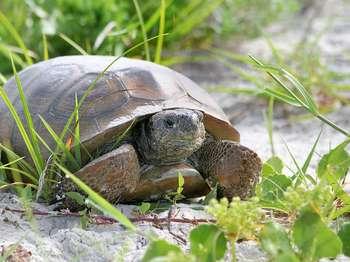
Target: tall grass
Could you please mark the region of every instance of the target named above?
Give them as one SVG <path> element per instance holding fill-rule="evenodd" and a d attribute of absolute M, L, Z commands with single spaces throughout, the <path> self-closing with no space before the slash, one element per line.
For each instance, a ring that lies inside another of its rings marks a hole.
<path fill-rule="evenodd" d="M 32 59 L 29 54 L 29 51 L 20 35 L 15 28 L 9 21 L 5 15 L 0 10 L 0 24 L 1 24 L 8 30 L 10 34 L 14 39 L 20 48 L 23 50 L 26 61 L 29 65 L 33 63 Z"/>
<path fill-rule="evenodd" d="M 138 0 L 133 0 L 133 1 L 136 11 L 139 21 L 139 22 L 141 29 L 144 42 L 144 47 L 146 58 L 146 60 L 150 61 L 150 56 L 149 45 L 147 41 L 146 41 L 148 37 L 147 38 L 147 33 L 145 27 L 145 25 L 142 13 L 140 7 L 138 3 Z"/>
<path fill-rule="evenodd" d="M 165 0 L 161 0 L 160 12 L 159 27 L 159 36 L 160 36 L 157 41 L 156 52 L 154 62 L 160 64 L 161 60 L 161 56 L 163 44 L 163 36 L 165 27 L 165 23 L 166 5 Z"/>
<path fill-rule="evenodd" d="M 272 90 L 273 89 L 265 88 L 263 91 L 272 96 L 287 103 L 305 108 L 308 111 L 314 116 L 344 135 L 350 138 L 350 132 L 344 129 L 333 122 L 327 118 L 318 110 L 317 106 L 312 97 L 302 84 L 291 74 L 282 68 L 266 65 L 261 62 L 252 56 L 251 58 L 257 65 L 259 69 L 267 73 L 286 93 L 279 93 Z M 289 88 L 278 76 L 282 77 L 288 80 L 291 85 L 292 85 L 293 89 Z"/>

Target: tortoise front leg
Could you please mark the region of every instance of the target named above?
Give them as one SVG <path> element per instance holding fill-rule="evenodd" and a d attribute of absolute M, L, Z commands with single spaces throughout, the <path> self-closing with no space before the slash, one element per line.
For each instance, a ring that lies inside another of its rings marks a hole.
<path fill-rule="evenodd" d="M 202 146 L 190 159 L 208 182 L 212 186 L 218 183 L 218 190 L 219 196 L 224 196 L 230 199 L 236 196 L 245 199 L 253 195 L 255 186 L 259 177 L 262 165 L 261 161 L 256 153 L 236 142 L 225 140 L 217 140 L 208 136 Z"/>
<path fill-rule="evenodd" d="M 113 203 L 121 199 L 123 199 L 124 195 L 134 190 L 139 182 L 140 176 L 140 167 L 138 158 L 135 148 L 130 144 L 124 144 L 117 148 L 95 159 L 79 170 L 74 174 L 94 190 L 100 194 L 109 201 Z M 79 191 L 74 183 L 65 177 L 58 187 L 58 194 L 63 196 L 65 192 L 73 191 Z M 71 199 L 64 197 L 63 206 L 72 210 L 82 208 L 76 205 Z"/>

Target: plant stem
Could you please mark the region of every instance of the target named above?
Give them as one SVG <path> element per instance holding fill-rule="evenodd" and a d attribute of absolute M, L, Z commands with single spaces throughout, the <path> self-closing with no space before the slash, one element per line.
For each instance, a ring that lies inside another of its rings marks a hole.
<path fill-rule="evenodd" d="M 236 241 L 235 239 L 231 241 L 231 250 L 232 262 L 237 262 L 236 254 L 236 250 L 235 243 L 236 245 Z"/>
<path fill-rule="evenodd" d="M 348 132 L 344 129 L 340 127 L 322 115 L 320 114 L 315 115 L 316 117 L 330 126 L 339 132 L 343 134 L 348 137 L 350 137 L 350 133 Z"/>

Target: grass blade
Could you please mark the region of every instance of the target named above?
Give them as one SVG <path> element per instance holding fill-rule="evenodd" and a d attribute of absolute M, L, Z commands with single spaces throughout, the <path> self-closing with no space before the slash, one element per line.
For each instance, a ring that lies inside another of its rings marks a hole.
<path fill-rule="evenodd" d="M 157 40 L 156 52 L 155 57 L 155 63 L 156 63 L 160 64 L 161 60 L 161 56 L 163 44 L 163 36 L 165 25 L 165 19 L 166 7 L 165 0 L 161 0 L 160 14 L 159 27 L 159 36 L 160 36 Z"/>
<path fill-rule="evenodd" d="M 0 148 L 6 155 L 8 159 L 13 159 L 13 160 L 17 159 L 21 159 L 17 162 L 16 162 L 23 170 L 27 170 L 29 172 L 27 173 L 35 174 L 36 172 L 34 168 L 27 162 L 14 152 L 8 147 L 5 146 L 0 143 Z"/>
<path fill-rule="evenodd" d="M 25 44 L 23 40 L 15 28 L 10 22 L 4 14 L 3 14 L 0 9 L 0 22 L 6 29 L 17 43 L 22 50 L 23 50 L 24 56 L 28 64 L 32 64 L 33 63 L 32 59 L 29 54 L 29 51 Z"/>
<path fill-rule="evenodd" d="M 77 161 L 72 154 L 68 149 L 65 143 L 59 137 L 51 127 L 46 121 L 45 119 L 40 116 L 39 117 L 46 129 L 50 134 L 54 140 L 56 144 L 63 153 L 65 158 L 66 157 L 69 161 L 71 165 L 72 164 L 74 169 L 77 170 L 81 167 L 80 166 Z"/>
<path fill-rule="evenodd" d="M 24 141 L 30 156 L 31 157 L 33 161 L 37 171 L 42 171 L 42 167 L 36 155 L 36 153 L 33 146 L 29 136 L 26 131 L 26 129 L 23 124 L 17 112 L 6 93 L 4 89 L 0 85 L 0 96 L 9 110 L 12 117 L 15 122 Z"/>
<path fill-rule="evenodd" d="M 43 37 L 42 42 L 43 40 L 43 60 L 48 60 L 49 58 L 48 50 L 47 39 L 45 34 L 43 34 L 42 37 Z"/>
<path fill-rule="evenodd" d="M 0 166 L 0 170 L 7 170 L 17 174 L 21 174 L 21 175 L 26 177 L 30 180 L 35 184 L 39 183 L 38 182 L 38 179 L 34 177 L 34 176 L 27 172 L 19 168 L 14 167 Z M 18 180 L 17 182 L 19 182 Z"/>
<path fill-rule="evenodd" d="M 198 1 L 193 1 L 197 4 L 190 7 L 192 9 L 187 12 L 186 10 L 182 12 L 181 21 L 179 24 L 177 24 L 174 30 L 171 35 L 172 40 L 173 39 L 177 37 L 180 37 L 189 33 L 193 28 L 199 24 L 211 14 L 223 1 L 223 0 L 200 1 L 196 0 Z M 197 5 L 201 4 L 201 6 Z"/>
<path fill-rule="evenodd" d="M 305 175 L 306 173 L 308 168 L 310 164 L 312 157 L 314 154 L 316 147 L 318 143 L 323 130 L 321 129 L 311 149 L 303 165 L 302 170 L 304 173 Z"/>
<path fill-rule="evenodd" d="M 150 53 L 149 48 L 148 41 L 145 40 L 149 39 L 147 37 L 147 33 L 145 29 L 145 25 L 142 14 L 140 7 L 138 3 L 138 0 L 133 0 L 134 5 L 136 10 L 139 21 L 139 22 L 141 29 L 144 41 L 144 46 L 146 58 L 146 60 L 150 61 Z"/>
<path fill-rule="evenodd" d="M 35 189 L 37 189 L 37 186 L 33 184 L 21 182 L 16 182 L 12 183 L 7 183 L 4 185 L 0 186 L 0 190 L 3 190 L 10 187 L 24 186 L 28 187 L 27 186 L 31 187 Z"/>
<path fill-rule="evenodd" d="M 271 88 L 264 88 L 263 91 L 266 95 L 273 97 L 281 101 L 294 106 L 299 107 L 303 105 L 301 105 L 292 97 L 284 93 Z"/>
<path fill-rule="evenodd" d="M 136 228 L 134 224 L 122 213 L 105 199 L 95 192 L 93 190 L 77 177 L 72 174 L 72 173 L 62 166 L 57 163 L 57 165 L 64 173 L 67 177 L 71 179 L 74 183 L 78 185 L 78 187 L 86 193 L 89 197 L 92 200 L 106 213 L 110 215 L 115 219 L 121 223 L 123 225 L 130 230 L 135 231 L 136 231 Z"/>
<path fill-rule="evenodd" d="M 21 66 L 21 68 L 23 68 L 27 66 L 26 62 L 18 55 L 12 52 L 11 49 L 7 45 L 3 44 L 0 43 L 0 53 L 2 53 L 2 54 L 10 59 L 10 55 L 11 53 L 13 58 L 15 62 L 15 63 Z"/>
<path fill-rule="evenodd" d="M 80 167 L 82 163 L 81 157 L 80 138 L 80 134 L 79 115 L 79 110 L 75 110 L 76 114 L 75 115 L 75 120 L 76 122 L 74 130 L 73 147 L 75 159 L 76 159 Z M 76 94 L 75 99 L 75 107 L 78 107 L 78 99 Z"/>
<path fill-rule="evenodd" d="M 81 46 L 74 41 L 64 34 L 63 33 L 59 33 L 59 36 L 70 45 L 77 50 L 80 54 L 85 55 L 89 55 Z"/>
<path fill-rule="evenodd" d="M 258 65 L 258 68 L 264 70 L 268 75 L 272 77 L 272 79 L 278 83 L 280 87 L 282 87 L 290 96 L 294 98 L 296 102 L 306 109 L 317 118 L 341 133 L 350 138 L 350 132 L 340 127 L 325 117 L 319 112 L 314 104 L 312 99 L 310 95 L 298 80 L 297 80 L 290 74 L 284 70 L 277 69 L 273 67 L 266 66 L 258 60 L 252 56 L 248 56 Z M 275 74 L 271 72 L 271 70 L 275 72 L 282 72 L 282 75 L 284 75 L 302 95 L 304 97 L 305 101 L 302 100 L 278 78 Z"/>
<path fill-rule="evenodd" d="M 35 129 L 28 105 L 20 79 L 17 73 L 16 66 L 15 68 L 14 62 L 11 55 L 11 62 L 14 76 L 17 86 L 21 103 L 23 108 L 23 112 L 28 126 L 31 142 L 35 155 L 32 155 L 32 159 L 34 156 L 39 165 L 38 173 L 40 174 L 42 172 L 43 164 L 44 166 L 44 161 L 41 154 L 39 145 L 38 140 L 34 131 Z"/>
<path fill-rule="evenodd" d="M 296 159 L 292 153 L 286 142 L 286 141 L 283 140 L 283 144 L 284 143 L 289 154 L 292 159 L 292 160 L 294 164 L 297 168 L 296 181 L 296 185 L 300 184 L 299 183 L 299 181 L 303 182 L 306 186 L 307 185 L 305 179 L 306 177 L 303 171 L 300 167 Z"/>
<path fill-rule="evenodd" d="M 156 24 L 159 19 L 161 11 L 162 6 L 160 6 L 152 15 L 147 21 L 145 24 L 145 28 L 146 32 L 150 32 L 148 31 Z M 165 1 L 165 9 L 167 9 L 167 7 L 171 5 L 174 0 L 167 0 L 169 1 Z"/>
<path fill-rule="evenodd" d="M 0 72 L 0 82 L 3 84 L 5 84 L 7 81 L 6 77 L 2 74 Z"/>
<path fill-rule="evenodd" d="M 95 50 L 95 51 L 101 46 L 104 41 L 115 27 L 116 27 L 116 25 L 115 21 L 112 21 L 108 23 L 98 35 L 96 38 L 93 46 L 93 50 Z"/>

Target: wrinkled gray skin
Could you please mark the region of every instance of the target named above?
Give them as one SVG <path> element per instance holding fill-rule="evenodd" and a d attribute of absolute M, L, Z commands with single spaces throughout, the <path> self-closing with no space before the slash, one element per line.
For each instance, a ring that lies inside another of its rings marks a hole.
<path fill-rule="evenodd" d="M 148 120 L 141 122 L 136 132 L 136 143 L 143 162 L 152 165 L 164 165 L 177 163 L 185 160 L 201 147 L 205 138 L 205 129 L 202 121 L 203 119 L 203 115 L 200 111 L 185 109 L 176 109 L 172 110 L 165 110 L 151 116 Z"/>

